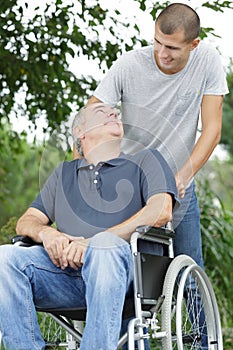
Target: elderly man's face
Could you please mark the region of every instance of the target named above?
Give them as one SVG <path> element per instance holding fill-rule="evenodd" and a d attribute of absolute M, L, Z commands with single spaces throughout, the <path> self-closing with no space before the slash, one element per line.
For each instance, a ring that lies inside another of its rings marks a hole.
<path fill-rule="evenodd" d="M 117 111 L 109 105 L 102 103 L 93 103 L 85 108 L 84 113 L 84 121 L 82 127 L 82 131 L 85 135 L 89 134 L 96 135 L 104 134 L 105 135 L 109 135 L 121 138 L 123 137 L 123 128 L 121 120 L 119 118 Z"/>

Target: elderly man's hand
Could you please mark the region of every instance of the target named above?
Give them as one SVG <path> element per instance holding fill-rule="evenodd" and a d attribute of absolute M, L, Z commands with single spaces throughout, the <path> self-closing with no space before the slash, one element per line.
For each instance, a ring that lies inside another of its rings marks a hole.
<path fill-rule="evenodd" d="M 72 267 L 73 269 L 77 269 L 82 266 L 84 258 L 85 252 L 89 243 L 90 239 L 85 239 L 82 237 L 73 237 L 71 242 L 70 243 L 63 251 L 62 257 L 61 268 L 64 269 L 68 266 Z"/>
<path fill-rule="evenodd" d="M 42 241 L 44 247 L 55 266 L 60 267 L 62 262 L 62 256 L 64 249 L 68 246 L 69 246 L 71 240 L 70 239 L 66 234 L 62 233 L 51 227 L 47 228 L 40 232 L 40 237 Z"/>

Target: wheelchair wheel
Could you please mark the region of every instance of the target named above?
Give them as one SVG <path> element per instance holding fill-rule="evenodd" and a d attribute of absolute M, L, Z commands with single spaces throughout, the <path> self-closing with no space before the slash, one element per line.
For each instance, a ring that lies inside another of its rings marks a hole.
<path fill-rule="evenodd" d="M 165 297 L 164 303 L 162 307 L 162 329 L 166 332 L 167 336 L 162 340 L 163 350 L 169 350 L 173 349 L 182 350 L 194 349 L 203 350 L 223 350 L 221 327 L 219 313 L 214 293 L 208 278 L 203 270 L 189 257 L 185 255 L 180 255 L 173 260 L 169 267 L 165 278 L 163 290 Z"/>
<path fill-rule="evenodd" d="M 1 333 L 0 331 L 0 350 L 4 350 L 2 342 L 2 338 Z"/>
<path fill-rule="evenodd" d="M 50 315 L 44 312 L 38 312 L 37 314 L 40 327 L 42 335 L 46 343 L 46 350 L 53 349 L 53 350 L 60 349 L 68 349 L 67 344 L 67 333 L 64 328 L 57 323 Z"/>

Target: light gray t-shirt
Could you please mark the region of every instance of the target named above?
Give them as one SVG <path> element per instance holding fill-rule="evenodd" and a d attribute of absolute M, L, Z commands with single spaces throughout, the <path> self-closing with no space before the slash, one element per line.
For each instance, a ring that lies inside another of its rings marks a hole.
<path fill-rule="evenodd" d="M 220 57 L 216 50 L 202 41 L 190 54 L 187 64 L 180 72 L 170 75 L 165 74 L 158 69 L 154 56 L 154 46 L 148 46 L 125 53 L 115 62 L 95 91 L 94 96 L 106 103 L 114 106 L 121 100 L 122 117 L 125 131 L 125 137 L 122 144 L 123 152 L 133 153 L 145 147 L 156 148 L 160 151 L 175 173 L 189 157 L 195 144 L 200 109 L 203 95 L 225 95 L 228 91 L 225 74 L 221 62 Z"/>

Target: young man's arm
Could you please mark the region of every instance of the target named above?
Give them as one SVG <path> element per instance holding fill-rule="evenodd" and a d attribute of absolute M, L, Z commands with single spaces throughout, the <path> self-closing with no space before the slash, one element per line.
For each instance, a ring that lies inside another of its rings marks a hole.
<path fill-rule="evenodd" d="M 90 99 L 88 100 L 87 105 L 91 105 L 89 104 L 95 103 L 104 102 L 98 99 L 98 98 L 93 95 L 92 95 Z"/>
<path fill-rule="evenodd" d="M 203 166 L 207 161 L 215 148 L 219 142 L 221 137 L 222 117 L 222 108 L 223 96 L 205 95 L 202 100 L 201 113 L 202 127 L 202 131 L 201 135 L 196 143 L 192 152 L 189 159 L 185 163 L 176 175 L 176 180 L 179 193 L 180 196 L 183 197 L 185 193 L 185 189 L 193 177 Z"/>

